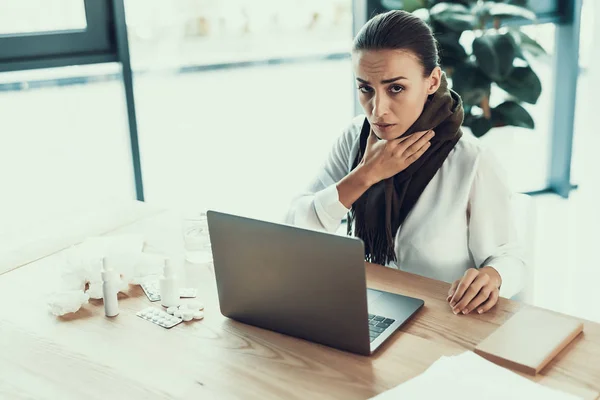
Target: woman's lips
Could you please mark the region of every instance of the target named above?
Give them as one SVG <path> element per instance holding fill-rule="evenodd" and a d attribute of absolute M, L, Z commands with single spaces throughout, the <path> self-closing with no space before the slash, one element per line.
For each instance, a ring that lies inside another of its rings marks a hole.
<path fill-rule="evenodd" d="M 392 124 L 377 123 L 373 124 L 376 129 L 381 132 L 388 132 L 396 126 L 396 124 Z"/>

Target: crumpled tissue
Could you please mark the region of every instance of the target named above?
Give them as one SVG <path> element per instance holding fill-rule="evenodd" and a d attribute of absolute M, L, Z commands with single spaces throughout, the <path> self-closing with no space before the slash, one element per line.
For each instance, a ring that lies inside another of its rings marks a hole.
<path fill-rule="evenodd" d="M 91 298 L 96 299 L 103 298 L 101 273 L 103 264 L 102 259 L 113 269 L 119 273 L 120 279 L 118 286 L 120 292 L 126 292 L 130 284 L 139 284 L 151 276 L 160 274 L 164 263 L 164 256 L 156 254 L 149 254 L 143 253 L 144 239 L 141 235 L 114 235 L 116 236 L 96 237 L 88 238 L 82 243 L 72 247 L 63 252 L 61 278 L 57 293 L 52 296 L 48 302 L 48 306 L 53 314 L 58 315 L 76 311 Z"/>
<path fill-rule="evenodd" d="M 143 237 L 136 235 L 118 235 L 120 236 L 97 237 L 88 238 L 82 243 L 67 250 L 63 253 L 61 281 L 61 290 L 71 290 L 78 289 L 85 290 L 88 285 L 87 291 L 91 298 L 96 299 L 102 298 L 102 280 L 101 275 L 103 258 L 110 263 L 112 268 L 119 273 L 121 280 L 119 284 L 121 291 L 126 291 L 135 266 L 143 248 Z"/>
<path fill-rule="evenodd" d="M 48 300 L 48 307 L 50 312 L 55 315 L 59 316 L 78 311 L 83 304 L 87 303 L 89 299 L 89 295 L 81 290 L 71 290 L 52 294 Z"/>

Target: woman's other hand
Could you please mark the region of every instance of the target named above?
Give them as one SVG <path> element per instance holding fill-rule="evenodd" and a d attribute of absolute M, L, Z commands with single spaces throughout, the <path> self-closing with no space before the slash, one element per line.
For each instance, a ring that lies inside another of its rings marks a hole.
<path fill-rule="evenodd" d="M 492 267 L 484 267 L 480 269 L 471 268 L 467 270 L 462 278 L 453 283 L 448 293 L 447 301 L 449 302 L 454 314 L 468 314 L 474 311 L 480 314 L 485 313 L 495 306 L 499 298 L 499 289 L 501 285 L 501 278 L 498 272 Z"/>

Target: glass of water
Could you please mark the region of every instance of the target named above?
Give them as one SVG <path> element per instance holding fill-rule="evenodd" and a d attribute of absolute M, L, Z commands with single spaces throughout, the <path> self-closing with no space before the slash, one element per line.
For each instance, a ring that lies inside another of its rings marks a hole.
<path fill-rule="evenodd" d="M 200 212 L 198 213 L 184 216 L 182 224 L 182 230 L 185 252 L 185 257 L 188 262 L 195 264 L 208 263 L 212 261 L 212 254 L 206 214 L 205 212 Z"/>

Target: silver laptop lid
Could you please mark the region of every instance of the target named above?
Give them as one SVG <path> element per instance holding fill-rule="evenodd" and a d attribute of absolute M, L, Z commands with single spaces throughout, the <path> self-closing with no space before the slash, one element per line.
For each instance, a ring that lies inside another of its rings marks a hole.
<path fill-rule="evenodd" d="M 256 326 L 361 354 L 370 354 L 364 258 L 363 242 L 359 239 L 303 229 L 287 225 L 271 223 L 209 210 L 207 215 L 221 312 L 227 317 Z"/>

